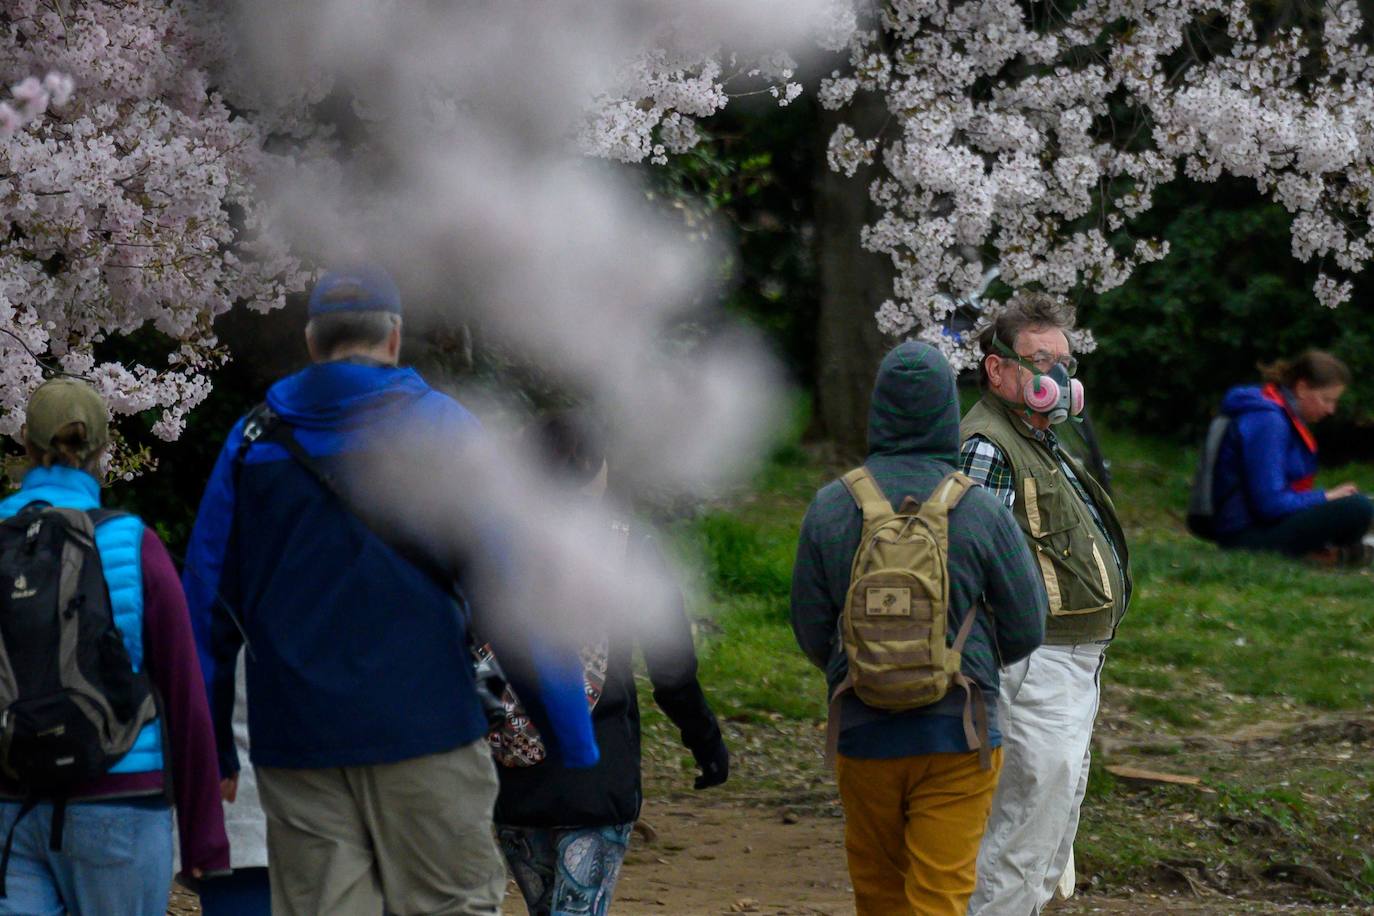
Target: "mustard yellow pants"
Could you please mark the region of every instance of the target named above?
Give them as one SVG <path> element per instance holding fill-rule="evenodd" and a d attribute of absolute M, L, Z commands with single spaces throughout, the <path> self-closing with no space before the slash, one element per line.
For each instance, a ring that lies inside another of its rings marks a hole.
<path fill-rule="evenodd" d="M 1002 762 L 1001 748 L 993 750 L 991 770 L 981 769 L 977 753 L 924 755 L 882 760 L 838 757 L 837 777 L 846 820 L 845 843 L 858 916 L 963 916 L 975 885 L 977 856 Z"/>

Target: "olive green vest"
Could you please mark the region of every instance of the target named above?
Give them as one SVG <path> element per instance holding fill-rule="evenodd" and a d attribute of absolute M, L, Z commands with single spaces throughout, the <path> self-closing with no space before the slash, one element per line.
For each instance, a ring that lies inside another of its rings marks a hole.
<path fill-rule="evenodd" d="M 1112 546 L 1050 450 L 1035 438 L 1034 432 L 1010 407 L 988 394 L 967 413 L 961 424 L 961 441 L 979 434 L 994 443 L 1010 462 L 1015 482 L 1014 515 L 1036 557 L 1048 595 L 1050 614 L 1046 628 L 1046 644 L 1067 645 L 1110 639 L 1125 612 L 1131 587 L 1126 541 L 1111 498 L 1072 456 L 1064 456 L 1096 506 L 1109 537 L 1115 542 L 1121 565 L 1115 562 Z"/>

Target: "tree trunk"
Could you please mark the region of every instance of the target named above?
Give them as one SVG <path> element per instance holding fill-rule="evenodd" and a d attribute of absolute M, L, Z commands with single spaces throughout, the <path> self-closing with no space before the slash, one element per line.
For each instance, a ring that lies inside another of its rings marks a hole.
<path fill-rule="evenodd" d="M 888 257 L 864 250 L 860 243 L 860 229 L 881 215 L 868 196 L 868 186 L 879 173 L 876 165 L 862 169 L 851 179 L 830 169 L 823 154 L 818 157 L 817 244 L 820 285 L 817 367 L 818 418 L 822 434 L 831 440 L 840 456 L 848 458 L 866 455 L 868 408 L 878 363 L 894 342 L 879 331 L 874 316 L 882 302 L 892 297 L 893 268 Z M 860 136 L 872 136 L 888 115 L 881 99 L 866 93 L 843 113 L 824 111 L 821 118 L 822 142 L 827 141 L 840 121 L 849 120 Z"/>

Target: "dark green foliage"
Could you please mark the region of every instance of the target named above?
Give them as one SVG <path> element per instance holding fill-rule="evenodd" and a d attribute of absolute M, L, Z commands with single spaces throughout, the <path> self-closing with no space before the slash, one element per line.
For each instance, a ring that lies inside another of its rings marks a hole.
<path fill-rule="evenodd" d="M 1374 422 L 1374 313 L 1365 307 L 1371 288 L 1368 280 L 1356 287 L 1355 301 L 1333 311 L 1318 305 L 1310 290 L 1318 265 L 1299 263 L 1291 252 L 1290 215 L 1277 205 L 1263 203 L 1250 182 L 1236 180 L 1207 185 L 1181 183 L 1161 193 L 1155 209 L 1140 228 L 1142 234 L 1160 233 L 1172 245 L 1166 260 L 1140 269 L 1128 284 L 1080 307 L 1080 323 L 1094 332 L 1100 349 L 1085 361 L 1083 373 L 1095 412 L 1114 424 L 1172 438 L 1192 438 L 1201 431 L 1228 386 L 1258 379 L 1256 365 L 1312 347 L 1330 349 L 1350 364 L 1356 379 L 1338 414 L 1320 433 L 1326 455 L 1347 457 L 1354 425 Z"/>
<path fill-rule="evenodd" d="M 265 391 L 257 389 L 239 363 L 231 362 L 212 375 L 213 389 L 208 399 L 189 415 L 186 429 L 178 441 L 171 443 L 160 442 L 148 431 L 156 418 L 155 412 L 135 417 L 125 428 L 132 441 L 150 446 L 158 466 L 129 482 L 109 481 L 105 498 L 108 504 L 139 514 L 177 556 L 178 563 L 187 543 L 203 491 L 222 446 L 235 422 L 265 396 Z"/>
<path fill-rule="evenodd" d="M 708 123 L 709 138 L 687 155 L 674 157 L 666 167 L 652 174 L 656 185 L 687 207 L 702 207 L 735 235 L 726 248 L 722 269 L 728 285 L 724 303 L 729 311 L 761 329 L 774 344 L 799 386 L 814 386 L 817 317 L 819 310 L 819 281 L 812 243 L 814 232 L 813 180 L 824 142 L 813 97 L 808 93 L 786 108 L 779 108 L 771 98 L 737 100 Z"/>

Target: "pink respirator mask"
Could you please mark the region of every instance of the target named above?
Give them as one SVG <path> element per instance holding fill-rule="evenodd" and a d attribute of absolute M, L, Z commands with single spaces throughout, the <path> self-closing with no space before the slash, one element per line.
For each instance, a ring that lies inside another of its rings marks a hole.
<path fill-rule="evenodd" d="M 1057 362 L 1046 372 L 1042 372 L 1036 365 L 999 342 L 996 348 L 1032 373 L 1032 377 L 1023 384 L 1022 393 L 1025 406 L 1031 411 L 1048 416 L 1051 424 L 1058 424 L 1083 413 L 1085 402 L 1085 394 L 1083 384 L 1071 376 L 1069 367 Z"/>

